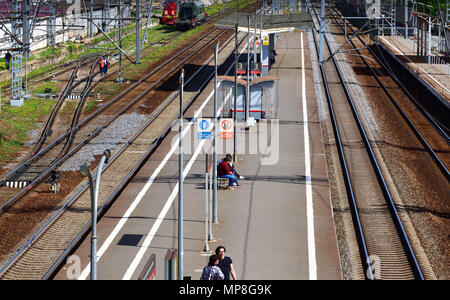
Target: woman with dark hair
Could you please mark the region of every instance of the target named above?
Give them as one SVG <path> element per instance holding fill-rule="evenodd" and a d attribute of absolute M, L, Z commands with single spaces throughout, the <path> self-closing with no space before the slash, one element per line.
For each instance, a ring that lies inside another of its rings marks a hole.
<path fill-rule="evenodd" d="M 209 261 L 208 266 L 204 267 L 200 280 L 222 280 L 224 279 L 224 275 L 219 267 L 217 266 L 219 262 L 219 257 L 216 255 L 211 255 L 209 259 Z"/>

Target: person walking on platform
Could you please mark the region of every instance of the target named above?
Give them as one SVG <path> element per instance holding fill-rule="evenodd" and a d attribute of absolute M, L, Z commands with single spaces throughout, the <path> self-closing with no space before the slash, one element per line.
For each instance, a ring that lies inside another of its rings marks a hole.
<path fill-rule="evenodd" d="M 11 57 L 12 57 L 9 51 L 8 51 L 5 56 L 5 61 L 7 70 L 10 70 L 10 65 Z"/>
<path fill-rule="evenodd" d="M 211 255 L 209 259 L 209 261 L 208 266 L 204 267 L 203 270 L 200 280 L 222 280 L 224 279 L 224 275 L 221 270 L 218 266 L 219 262 L 219 257 L 216 255 Z"/>
<path fill-rule="evenodd" d="M 229 163 L 232 161 L 228 158 L 226 158 L 220 162 L 217 167 L 217 172 L 218 178 L 228 178 L 229 180 L 229 186 L 228 188 L 232 190 L 234 189 L 234 185 L 240 186 L 240 185 L 236 177 L 232 172 Z"/>
<path fill-rule="evenodd" d="M 226 250 L 224 246 L 218 246 L 215 251 L 215 252 L 219 259 L 218 267 L 219 267 L 224 275 L 224 280 L 230 280 L 230 275 L 234 280 L 238 280 L 237 279 L 234 268 L 232 264 L 232 259 L 229 257 L 225 256 Z"/>

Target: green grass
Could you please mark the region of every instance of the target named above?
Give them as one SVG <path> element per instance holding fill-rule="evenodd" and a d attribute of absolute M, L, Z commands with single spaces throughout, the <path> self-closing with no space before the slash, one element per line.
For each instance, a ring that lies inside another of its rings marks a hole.
<path fill-rule="evenodd" d="M 9 105 L 2 105 L 2 110 L 0 114 L 0 162 L 2 163 L 12 158 L 13 154 L 21 149 L 22 145 L 28 138 L 28 133 L 30 129 L 35 129 L 41 118 L 48 115 L 56 100 L 36 99 L 25 100 L 23 107 L 13 107 Z M 204 25 L 195 28 L 185 32 L 173 40 L 170 38 L 178 32 L 173 26 L 162 25 L 158 25 L 148 30 L 149 42 L 155 42 L 164 38 L 172 41 L 171 43 L 158 48 L 150 54 L 146 55 L 144 50 L 140 65 L 125 64 L 124 69 L 124 75 L 125 79 L 134 79 L 141 75 L 152 64 L 164 58 L 172 50 L 184 43 L 191 37 L 200 31 L 204 29 Z M 77 45 L 73 43 L 64 43 L 61 47 L 44 49 L 39 55 L 39 60 L 47 60 L 53 56 L 57 56 L 62 54 L 62 47 L 68 48 L 68 54 L 63 60 L 74 59 L 92 53 L 98 52 L 98 49 L 89 49 L 85 52 L 82 45 Z M 114 83 L 101 83 L 94 91 L 95 94 L 100 93 L 103 100 L 113 97 L 121 90 L 122 86 Z M 57 91 L 55 84 L 51 82 L 47 82 L 33 89 L 32 93 L 43 93 L 46 88 L 51 88 L 53 92 Z M 131 33 L 123 38 L 123 48 L 128 49 L 133 47 L 135 42 L 135 34 Z M 39 74 L 50 69 L 50 65 L 31 71 L 29 74 Z M 87 112 L 95 107 L 95 101 L 90 101 L 84 106 Z M 218 8 L 212 7 L 208 8 L 206 12 L 210 15 L 222 8 L 220 4 Z M 241 8 L 255 2 L 252 0 L 240 1 L 239 7 Z M 11 80 L 2 82 L 1 81 L 0 86 L 11 86 Z M 227 7 L 235 7 L 236 3 L 227 2 Z M 106 37 L 99 37 L 97 41 L 105 41 Z M 64 109 L 75 109 L 67 104 Z M 132 25 L 125 27 L 129 30 L 135 27 Z M 112 46 L 111 42 L 103 46 Z M 0 58 L 0 68 L 2 61 Z"/>
<path fill-rule="evenodd" d="M 38 123 L 41 117 L 46 116 L 49 114 L 56 100 L 34 99 L 24 100 L 24 105 L 21 107 L 15 107 L 3 104 L 0 115 L 0 162 L 10 159 L 17 151 L 19 151 L 23 144 L 28 138 L 28 134 L 29 130 L 37 128 Z"/>
<path fill-rule="evenodd" d="M 85 111 L 89 111 L 92 110 L 95 106 L 95 101 L 89 101 L 85 106 Z"/>
<path fill-rule="evenodd" d="M 56 87 L 56 83 L 52 82 L 46 82 L 33 89 L 32 92 L 34 94 L 43 94 L 47 88 L 50 88 L 52 93 L 56 93 L 58 92 L 58 88 Z"/>
<path fill-rule="evenodd" d="M 61 56 L 62 51 L 61 47 L 51 47 L 47 48 L 39 53 L 40 60 L 42 61 L 46 61 L 52 58 L 53 57 L 57 57 Z"/>

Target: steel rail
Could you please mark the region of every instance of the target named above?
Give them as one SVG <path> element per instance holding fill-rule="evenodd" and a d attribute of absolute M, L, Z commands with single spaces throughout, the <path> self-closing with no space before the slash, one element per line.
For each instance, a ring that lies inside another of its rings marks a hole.
<path fill-rule="evenodd" d="M 425 139 L 403 110 L 384 84 L 381 81 L 379 77 L 375 72 L 373 68 L 369 65 L 366 59 L 362 56 L 360 51 L 351 39 L 350 42 L 355 49 L 359 55 L 360 59 L 362 60 L 384 92 L 413 132 L 428 152 L 439 168 L 448 181 L 450 178 L 450 174 L 448 170 L 431 146 L 427 143 Z M 365 47 L 368 49 L 367 45 L 362 40 L 358 34 L 356 34 Z M 331 13 L 330 15 L 336 20 L 341 19 Z M 338 22 L 336 22 L 341 30 L 343 31 L 342 25 Z M 446 133 L 440 132 L 441 135 Z M 372 56 L 374 54 L 371 52 Z M 382 65 L 383 69 L 385 67 Z"/>
<path fill-rule="evenodd" d="M 141 158 L 138 162 L 122 181 L 115 189 L 102 206 L 98 210 L 97 215 L 100 216 L 104 214 L 107 208 L 129 182 L 131 179 L 154 152 L 171 130 L 179 118 L 177 115 L 163 131 L 160 135 L 152 144 L 149 149 Z M 52 266 L 43 276 L 42 280 L 50 279 L 61 266 L 62 261 L 66 258 L 81 241 L 86 234 L 87 234 L 92 223 L 91 219 L 77 235 Z M 158 117 L 171 102 L 179 95 L 179 91 L 176 91 L 160 109 L 152 115 L 152 116 L 141 128 L 111 159 L 106 168 L 120 156 L 128 147 L 132 142 L 138 138 L 141 133 L 145 130 L 154 119 Z M 203 84 L 191 98 L 190 102 L 184 107 L 183 111 L 186 112 L 206 85 L 207 85 L 214 75 L 213 71 L 210 76 L 205 80 Z M 82 192 L 86 191 L 88 184 L 87 182 L 74 197 L 64 206 L 68 207 L 79 197 Z M 188 85 L 198 72 L 195 73 L 185 82 L 184 86 Z M 220 49 L 220 51 L 234 38 L 234 34 Z M 234 62 L 231 62 L 231 66 L 225 71 L 226 75 L 234 66 Z M 205 64 L 206 65 L 214 59 L 212 55 Z M 239 43 L 240 46 L 245 39 L 245 35 Z M 0 268 L 0 276 L 2 274 Z"/>
<path fill-rule="evenodd" d="M 49 70 L 38 73 L 28 77 L 28 79 L 33 79 L 39 77 L 39 79 L 34 81 L 29 81 L 29 83 L 36 83 L 48 79 L 54 75 L 58 75 L 62 73 L 66 72 L 74 68 L 73 66 L 66 68 L 66 67 L 78 62 L 79 61 L 87 58 L 88 57 L 93 57 L 104 54 L 100 52 L 96 52 L 98 53 L 89 54 L 72 61 L 67 62 L 57 66 L 53 67 Z M 227 8 L 225 13 L 223 12 L 217 12 L 210 16 L 212 19 L 208 19 L 204 25 L 211 24 L 216 20 L 232 11 L 236 8 Z M 156 44 L 160 44 L 164 43 L 165 44 L 170 43 L 171 40 L 165 38 L 159 41 L 151 43 L 145 43 L 150 45 L 142 48 L 142 50 L 150 47 Z M 169 37 L 169 39 L 174 39 L 185 32 L 179 32 L 174 35 Z M 41 75 L 49 72 L 56 71 L 54 70 L 58 70 L 58 71 L 53 74 L 48 75 L 40 78 Z M 133 34 L 135 33 L 135 30 L 129 30 L 126 34 L 130 33 Z M 119 53 L 113 53 L 107 54 L 113 56 Z M 131 54 L 132 57 L 136 54 Z M 61 70 L 58 69 L 64 68 Z"/>
<path fill-rule="evenodd" d="M 186 52 L 193 46 L 202 41 L 207 36 L 217 29 L 212 29 L 205 34 L 202 38 L 189 45 L 191 47 L 187 47 L 163 62 L 163 63 L 154 69 L 141 79 L 130 86 L 118 95 L 82 121 L 78 125 L 77 129 L 93 119 L 102 112 L 119 100 L 129 92 L 138 86 L 159 70 L 164 67 L 169 63 L 176 59 L 181 55 Z M 8 173 L 2 178 L 0 180 L 0 184 L 2 183 L 13 174 L 30 162 L 40 156 L 44 154 L 57 144 L 60 140 L 64 138 L 72 132 L 72 128 L 65 133 L 59 137 L 53 142 L 48 146 L 39 152 L 29 159 L 20 164 L 20 165 Z M 112 75 L 112 73 L 107 75 L 108 77 Z"/>
<path fill-rule="evenodd" d="M 335 114 L 330 90 L 328 84 L 326 73 L 322 64 L 319 63 L 320 73 L 321 71 L 322 82 L 325 92 L 334 134 L 336 141 L 336 145 L 338 152 L 341 169 L 344 177 L 344 181 L 345 185 L 354 227 L 359 247 L 360 255 L 365 277 L 370 280 L 374 280 L 373 273 L 370 271 L 371 269 L 370 257 L 366 240 L 361 221 L 358 207 L 356 203 L 356 199 L 350 175 L 347 161 L 345 155 L 340 131 L 337 123 L 337 119 Z M 319 57 L 319 48 L 314 30 L 318 32 L 319 29 L 315 28 L 312 31 L 315 47 L 317 57 Z M 306 1 L 309 11 L 312 11 L 307 1 Z"/>
<path fill-rule="evenodd" d="M 84 63 L 80 62 L 74 70 L 66 86 L 57 103 L 53 109 L 50 115 L 38 141 L 32 151 L 24 159 L 22 164 L 0 180 L 0 184 L 8 180 L 13 180 L 14 176 L 19 177 L 26 173 L 26 171 L 22 171 L 23 168 L 30 167 L 30 162 L 37 159 L 43 155 L 40 151 L 46 140 L 49 132 L 59 110 L 68 95 L 73 89 L 75 87 L 85 81 L 86 83 L 79 103 L 73 115 L 71 128 L 77 123 L 86 97 L 91 88 L 91 83 L 93 78 L 97 73 L 94 72 L 96 62 L 92 65 L 88 76 L 73 86 L 73 82 L 80 67 Z M 67 132 L 69 136 L 66 141 L 60 153 L 53 161 L 56 161 L 59 157 L 63 156 L 65 151 L 70 145 L 73 131 L 69 129 Z M 51 145 L 55 145 L 59 144 L 57 143 Z M 52 147 L 47 150 L 53 149 Z"/>
<path fill-rule="evenodd" d="M 370 49 L 358 33 L 356 36 L 360 41 L 377 61 L 383 68 L 393 79 L 396 83 L 413 103 L 417 108 L 437 130 L 440 135 L 445 139 L 448 144 L 450 144 L 450 138 L 448 134 L 449 129 L 426 110 L 400 81 L 396 75 L 392 72 L 391 68 L 386 65 L 372 49 Z M 338 14 L 341 15 L 339 11 L 333 6 L 333 10 Z M 346 23 L 349 23 L 349 28 L 354 32 L 355 32 L 349 22 Z"/>
<path fill-rule="evenodd" d="M 348 89 L 336 60 L 334 56 L 332 58 L 333 63 L 338 75 L 353 115 L 358 126 L 358 129 L 361 135 L 374 170 L 378 179 L 382 191 L 386 200 L 386 202 L 392 217 L 399 236 L 409 261 L 411 267 L 416 279 L 424 280 L 423 274 L 403 226 L 394 202 L 388 188 L 380 168 L 373 152 L 373 150 L 364 128 L 356 110 L 353 99 Z M 330 53 L 333 53 L 327 37 L 325 34 L 325 42 Z M 315 7 L 313 6 L 317 21 L 319 21 L 318 15 Z"/>
<path fill-rule="evenodd" d="M 0 277 L 24 254 L 24 252 L 34 244 L 38 239 L 63 213 L 70 206 L 87 190 L 88 184 L 85 184 L 65 203 L 61 207 L 29 240 L 0 270 Z M 149 149 L 141 158 L 138 162 L 125 178 L 108 198 L 106 202 L 97 210 L 100 217 L 102 213 L 115 198 L 116 196 L 128 182 L 141 166 L 161 143 L 164 138 L 170 131 L 173 124 L 179 119 L 176 117 L 157 139 L 153 142 Z M 122 147 L 119 151 L 115 153 L 103 170 L 104 173 L 119 157 L 139 136 L 167 107 L 178 95 L 179 91 L 177 91 L 167 100 L 151 116 L 141 127 Z M 91 220 L 74 239 L 48 271 L 44 275 L 42 279 L 48 279 L 52 274 L 57 269 L 61 262 L 74 247 L 89 228 L 92 220 Z M 189 108 L 203 88 L 205 87 L 209 80 L 205 80 L 204 84 L 200 87 L 198 91 L 191 99 L 184 109 L 185 111 Z M 185 83 L 187 86 L 191 81 L 213 58 L 212 55 L 207 62 L 195 72 Z M 232 36 L 221 48 L 222 50 L 234 36 Z M 213 75 L 213 71 L 209 78 Z M 227 72 L 231 69 L 229 68 Z"/>
<path fill-rule="evenodd" d="M 148 87 L 148 88 L 132 101 L 130 102 L 111 118 L 102 126 L 99 127 L 70 151 L 63 156 L 58 160 L 53 162 L 49 167 L 32 181 L 29 186 L 23 189 L 5 203 L 0 208 L 0 214 L 4 213 L 5 209 L 22 197 L 31 190 L 32 190 L 35 185 L 40 182 L 53 170 L 74 154 L 95 137 L 105 128 L 117 118 L 136 103 L 150 91 L 160 84 L 165 79 L 171 75 L 173 70 L 178 69 L 182 64 L 193 56 L 197 54 L 197 52 L 192 52 L 168 72 Z M 83 125 L 92 119 L 94 117 L 91 115 L 84 120 L 84 121 L 73 127 L 68 131 L 75 132 Z M 116 101 L 124 96 L 127 92 L 131 90 L 130 87 L 108 103 L 109 105 L 115 99 Z M 227 30 L 218 29 L 221 32 L 217 35 L 212 37 L 207 43 L 208 44 L 216 39 Z M 152 74 L 158 70 L 155 69 L 144 77 L 147 78 Z M 107 108 L 105 105 L 96 112 L 102 111 Z M 143 81 L 139 81 L 132 85 L 134 86 Z M 167 63 L 160 66 L 161 68 L 167 65 Z M 210 33 L 214 32 L 216 29 L 212 29 Z M 195 43 L 198 43 L 202 40 L 199 40 Z M 190 50 L 189 48 L 185 48 L 185 50 Z"/>

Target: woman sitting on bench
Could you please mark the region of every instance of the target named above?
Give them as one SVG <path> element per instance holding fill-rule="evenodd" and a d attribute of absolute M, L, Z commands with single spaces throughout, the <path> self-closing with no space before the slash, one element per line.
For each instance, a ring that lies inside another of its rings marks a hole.
<path fill-rule="evenodd" d="M 229 163 L 232 161 L 227 157 L 218 164 L 217 169 L 218 167 L 217 173 L 219 178 L 228 178 L 229 180 L 229 184 L 228 188 L 232 190 L 234 189 L 234 185 L 240 186 L 240 185 L 236 177 L 232 172 Z"/>
<path fill-rule="evenodd" d="M 219 164 L 223 161 L 228 161 L 228 164 L 232 173 L 233 174 L 235 175 L 237 179 L 244 179 L 245 177 L 238 174 L 233 165 L 232 161 L 233 159 L 231 154 L 226 154 L 226 157 L 221 160 L 220 160 L 218 164 Z"/>

